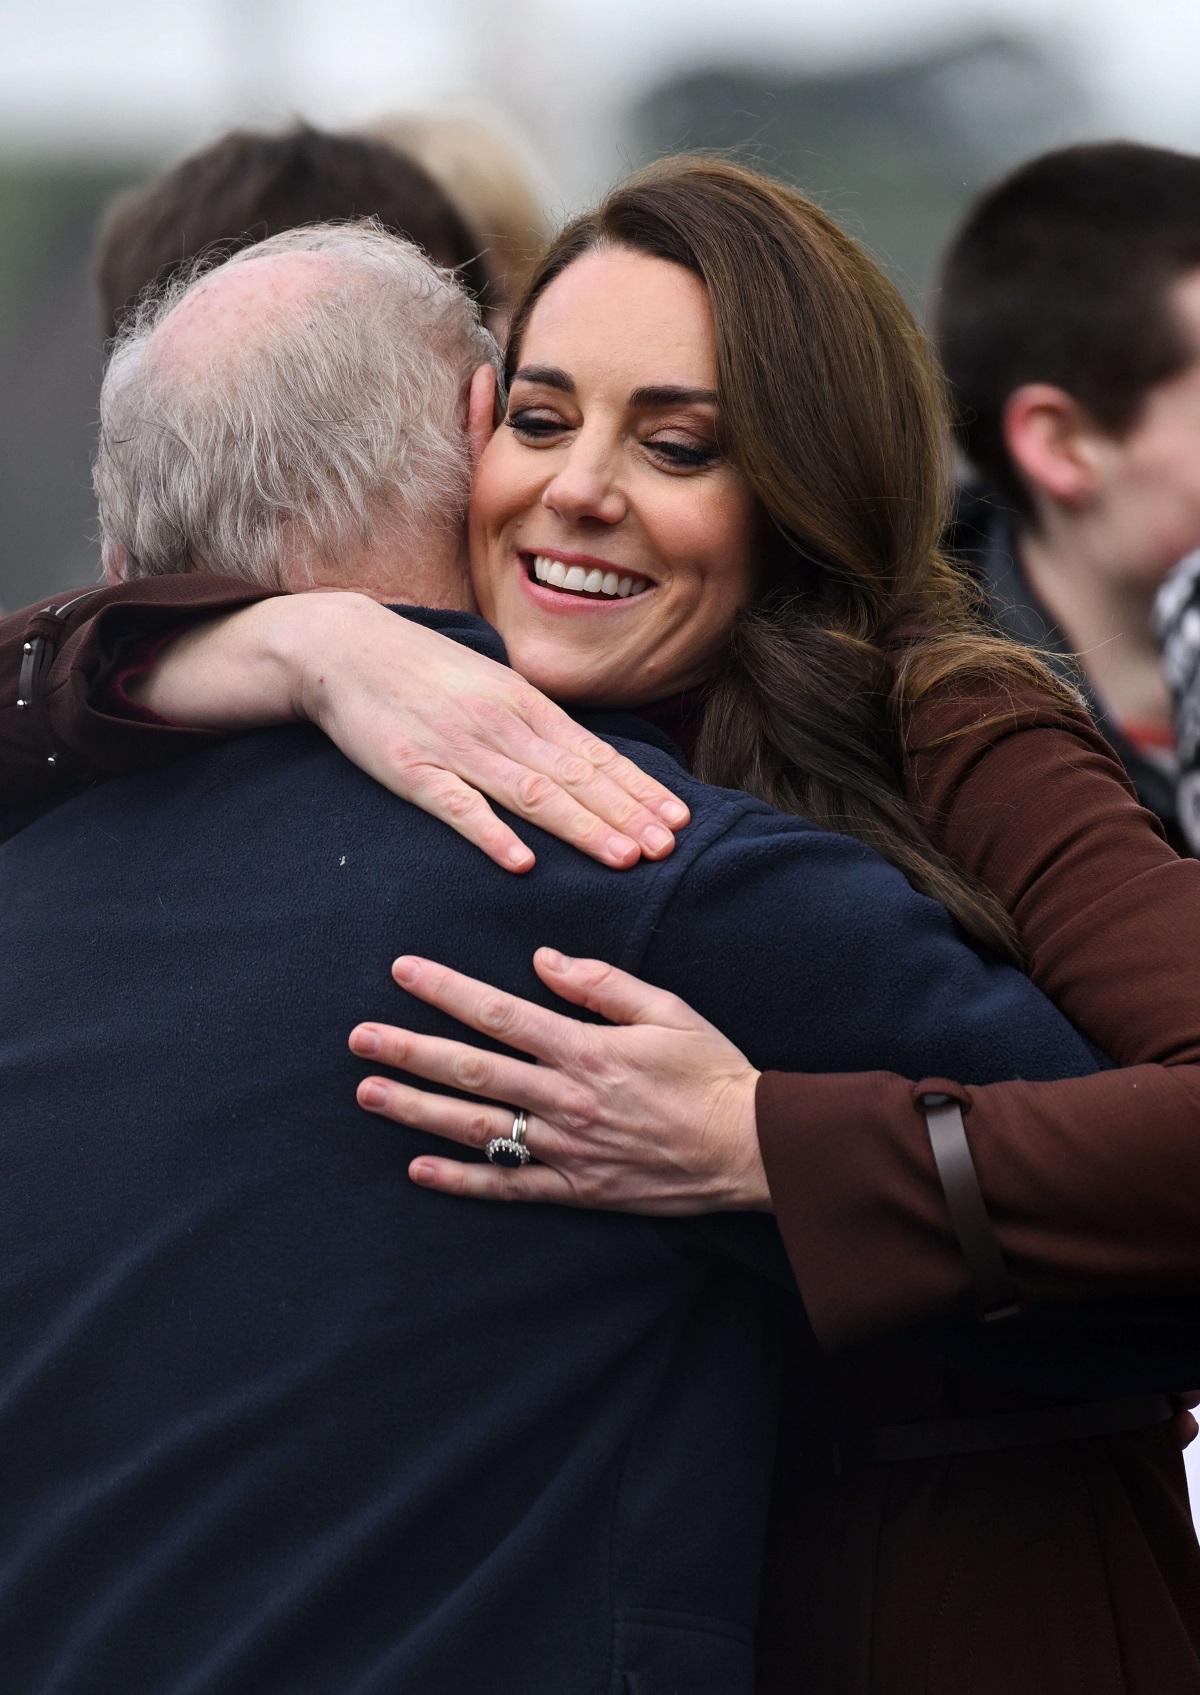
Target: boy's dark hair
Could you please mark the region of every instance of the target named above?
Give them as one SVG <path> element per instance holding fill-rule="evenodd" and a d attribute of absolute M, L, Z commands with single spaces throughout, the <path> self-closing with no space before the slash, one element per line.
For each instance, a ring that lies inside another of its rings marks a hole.
<path fill-rule="evenodd" d="M 1181 371 L 1198 354 L 1170 307 L 1169 290 L 1185 273 L 1200 267 L 1200 158 L 1130 142 L 1081 145 L 1043 155 L 1016 170 L 977 201 L 943 261 L 935 334 L 951 387 L 959 442 L 969 461 L 1020 511 L 1029 512 L 1028 496 L 1003 443 L 1002 415 L 1008 397 L 1025 382 L 1050 382 L 1069 392 L 1103 426 L 1117 434 L 1132 425 L 1147 390 Z"/>
<path fill-rule="evenodd" d="M 234 130 L 118 198 L 106 212 L 97 237 L 93 271 L 107 335 L 115 333 L 124 312 L 148 285 L 165 283 L 175 271 L 207 252 L 226 254 L 251 243 L 308 223 L 376 217 L 388 230 L 418 243 L 437 263 L 456 270 L 467 291 L 482 302 L 488 286 L 481 241 L 449 198 L 420 165 L 389 143 L 299 125 L 281 134 Z"/>

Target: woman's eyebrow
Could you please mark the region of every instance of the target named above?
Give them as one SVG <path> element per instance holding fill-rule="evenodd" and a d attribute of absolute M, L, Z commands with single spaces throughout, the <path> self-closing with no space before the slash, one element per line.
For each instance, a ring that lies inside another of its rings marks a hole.
<path fill-rule="evenodd" d="M 575 393 L 575 385 L 572 378 L 564 371 L 555 367 L 530 365 L 522 367 L 515 372 L 512 381 L 521 381 L 558 390 L 568 394 Z"/>
<path fill-rule="evenodd" d="M 657 385 L 638 388 L 630 394 L 630 405 L 634 408 L 651 408 L 685 404 L 719 404 L 719 397 L 716 390 L 675 385 Z"/>
<path fill-rule="evenodd" d="M 633 409 L 664 407 L 684 404 L 719 404 L 719 395 L 715 389 L 665 384 L 639 387 L 630 394 L 629 404 Z M 520 367 L 511 378 L 514 384 L 519 381 L 550 388 L 569 394 L 575 394 L 575 384 L 573 378 L 561 368 L 536 365 Z"/>

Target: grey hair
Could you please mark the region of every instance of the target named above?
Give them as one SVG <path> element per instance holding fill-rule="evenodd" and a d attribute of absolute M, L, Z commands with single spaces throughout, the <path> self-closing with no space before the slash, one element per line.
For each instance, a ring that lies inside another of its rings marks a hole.
<path fill-rule="evenodd" d="M 201 265 L 144 298 L 113 345 L 100 397 L 100 437 L 94 472 L 104 566 L 110 577 L 135 578 L 208 567 L 266 587 L 283 587 L 281 571 L 288 561 L 335 563 L 339 554 L 393 533 L 416 543 L 462 518 L 469 490 L 469 469 L 462 413 L 463 391 L 479 364 L 499 365 L 498 349 L 453 274 L 436 266 L 418 247 L 371 222 L 304 226 L 244 248 L 217 265 Z M 321 253 L 335 262 L 298 304 L 265 316 L 232 351 L 225 341 L 204 370 L 157 357 L 152 338 L 166 316 L 217 272 L 276 254 Z"/>

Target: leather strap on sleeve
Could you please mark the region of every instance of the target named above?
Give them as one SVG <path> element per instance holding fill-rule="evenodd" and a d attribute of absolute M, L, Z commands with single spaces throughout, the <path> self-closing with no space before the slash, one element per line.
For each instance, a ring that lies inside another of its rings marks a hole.
<path fill-rule="evenodd" d="M 48 608 L 36 618 L 28 636 L 23 642 L 16 705 L 25 718 L 29 735 L 48 764 L 55 765 L 58 760 L 59 750 L 51 724 L 46 697 L 46 678 L 57 652 L 58 644 L 69 614 L 96 595 L 97 590 L 87 590 L 73 597 L 62 605 Z"/>
<path fill-rule="evenodd" d="M 1014 1316 L 1022 1310 L 1019 1295 L 1007 1269 L 989 1219 L 967 1138 L 960 1104 L 946 1094 L 927 1093 L 919 1096 L 919 1104 L 924 1113 L 936 1167 L 959 1244 L 974 1284 L 979 1314 L 984 1321 L 994 1321 Z"/>

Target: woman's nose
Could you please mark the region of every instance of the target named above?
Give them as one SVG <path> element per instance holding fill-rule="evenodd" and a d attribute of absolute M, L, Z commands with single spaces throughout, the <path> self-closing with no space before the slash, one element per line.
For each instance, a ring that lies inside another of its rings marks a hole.
<path fill-rule="evenodd" d="M 626 514 L 627 504 L 607 456 L 591 450 L 584 442 L 577 442 L 543 491 L 542 504 L 566 522 L 593 522 L 616 524 Z"/>

